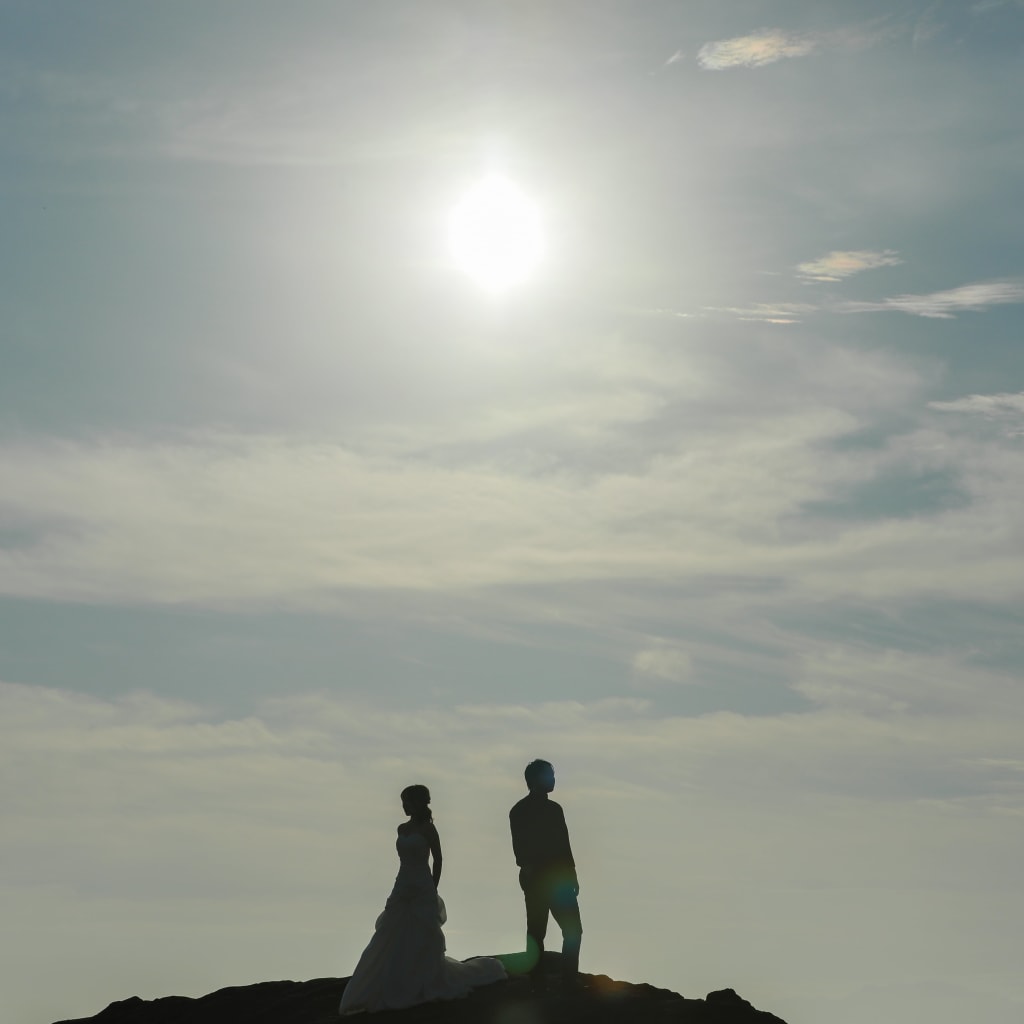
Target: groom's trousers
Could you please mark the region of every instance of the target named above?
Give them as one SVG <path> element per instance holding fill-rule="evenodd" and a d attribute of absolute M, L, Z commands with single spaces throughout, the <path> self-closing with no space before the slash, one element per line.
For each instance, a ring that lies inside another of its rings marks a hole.
<path fill-rule="evenodd" d="M 578 970 L 582 931 L 581 919 L 576 892 L 575 874 L 557 870 L 529 870 L 524 868 L 520 872 L 520 883 L 526 903 L 528 952 L 536 958 L 530 971 L 540 973 L 549 914 L 554 917 L 562 933 L 562 971 L 566 976 L 574 977 Z"/>

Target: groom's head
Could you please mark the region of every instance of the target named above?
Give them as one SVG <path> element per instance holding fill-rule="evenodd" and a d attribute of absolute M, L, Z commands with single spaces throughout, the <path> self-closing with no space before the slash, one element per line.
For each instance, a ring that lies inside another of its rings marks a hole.
<path fill-rule="evenodd" d="M 554 789 L 555 783 L 554 769 L 550 762 L 538 759 L 531 762 L 527 765 L 524 774 L 526 784 L 531 792 L 549 793 Z"/>

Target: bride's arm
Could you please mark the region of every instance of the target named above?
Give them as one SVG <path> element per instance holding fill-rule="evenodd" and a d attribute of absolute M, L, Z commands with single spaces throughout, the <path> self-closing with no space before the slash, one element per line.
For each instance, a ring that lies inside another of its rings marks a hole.
<path fill-rule="evenodd" d="M 431 826 L 428 837 L 432 859 L 432 875 L 435 888 L 438 887 L 441 875 L 443 858 L 441 848 L 439 835 L 435 827 Z"/>

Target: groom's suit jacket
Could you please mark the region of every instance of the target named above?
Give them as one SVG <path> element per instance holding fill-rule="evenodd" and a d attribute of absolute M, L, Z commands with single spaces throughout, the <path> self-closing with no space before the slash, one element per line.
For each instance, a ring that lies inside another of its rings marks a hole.
<path fill-rule="evenodd" d="M 559 804 L 549 799 L 546 793 L 530 793 L 514 805 L 509 814 L 513 848 L 517 866 L 529 868 L 575 868 L 563 811 Z"/>

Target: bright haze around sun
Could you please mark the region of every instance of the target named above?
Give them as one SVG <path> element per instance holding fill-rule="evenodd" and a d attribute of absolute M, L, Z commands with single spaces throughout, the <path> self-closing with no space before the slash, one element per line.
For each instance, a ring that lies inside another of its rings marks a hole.
<path fill-rule="evenodd" d="M 450 256 L 456 267 L 482 289 L 500 294 L 526 282 L 540 271 L 545 253 L 542 213 L 535 201 L 513 180 L 502 174 L 492 173 L 481 178 L 469 187 L 450 211 L 447 222 L 447 240 Z"/>

